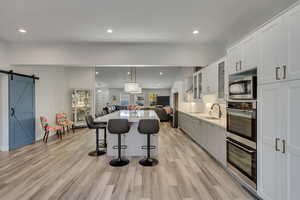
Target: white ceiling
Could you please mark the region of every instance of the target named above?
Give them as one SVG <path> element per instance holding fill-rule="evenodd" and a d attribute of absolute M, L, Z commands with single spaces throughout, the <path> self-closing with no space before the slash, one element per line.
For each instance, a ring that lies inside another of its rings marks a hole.
<path fill-rule="evenodd" d="M 182 72 L 180 67 L 136 67 L 136 82 L 143 88 L 152 89 L 167 88 L 171 88 L 178 75 Z M 105 87 L 112 88 L 124 88 L 124 84 L 131 81 L 131 76 L 127 73 L 131 71 L 129 67 L 97 67 L 95 71 L 99 73 L 96 76 L 96 87 L 99 88 Z M 164 75 L 159 75 L 161 71 Z"/>
<path fill-rule="evenodd" d="M 80 42 L 103 42 L 107 41 L 114 42 L 196 42 L 208 44 L 216 43 L 224 44 L 232 42 L 238 39 L 282 10 L 298 0 L 120 0 L 22 0 L 1 0 L 0 13 L 0 38 L 9 41 L 39 41 Z M 19 34 L 16 29 L 22 27 L 28 30 L 28 34 L 24 35 Z M 193 36 L 192 31 L 197 28 L 200 32 L 197 36 Z M 107 28 L 111 28 L 115 31 L 111 34 L 106 33 Z"/>

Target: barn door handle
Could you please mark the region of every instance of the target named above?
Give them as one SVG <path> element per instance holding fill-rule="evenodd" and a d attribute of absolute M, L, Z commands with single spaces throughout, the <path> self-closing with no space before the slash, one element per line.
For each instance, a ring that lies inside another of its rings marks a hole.
<path fill-rule="evenodd" d="M 11 108 L 11 116 L 13 117 L 15 115 L 15 111 L 14 108 Z"/>

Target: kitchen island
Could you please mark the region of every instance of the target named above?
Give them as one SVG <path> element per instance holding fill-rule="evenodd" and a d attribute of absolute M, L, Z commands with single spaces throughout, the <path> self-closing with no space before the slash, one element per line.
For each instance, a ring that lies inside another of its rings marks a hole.
<path fill-rule="evenodd" d="M 131 110 L 133 111 L 126 110 L 122 110 L 107 115 L 96 118 L 94 122 L 107 122 L 111 119 L 128 119 L 130 126 L 130 131 L 122 136 L 122 145 L 127 145 L 127 149 L 122 149 L 122 156 L 146 156 L 146 150 L 142 150 L 140 146 L 145 146 L 147 143 L 147 136 L 139 133 L 137 129 L 138 127 L 139 120 L 144 119 L 155 119 L 160 120 L 156 113 L 152 110 Z M 118 150 L 112 147 L 118 144 L 118 135 L 114 134 L 110 134 L 107 129 L 107 156 L 117 156 Z M 151 156 L 158 156 L 159 144 L 159 139 L 158 134 L 153 134 L 155 135 L 151 135 L 151 145 L 157 146 L 155 150 L 151 150 Z"/>

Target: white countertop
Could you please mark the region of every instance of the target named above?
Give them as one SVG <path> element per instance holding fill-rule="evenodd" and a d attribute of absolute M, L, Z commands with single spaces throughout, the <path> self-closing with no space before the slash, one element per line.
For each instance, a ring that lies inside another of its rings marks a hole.
<path fill-rule="evenodd" d="M 226 129 L 226 118 L 216 119 L 209 119 L 205 118 L 210 116 L 209 115 L 204 113 L 195 113 L 191 112 L 179 111 L 186 114 L 187 114 L 191 116 L 199 119 L 210 123 L 214 125 L 216 125 L 222 128 Z"/>
<path fill-rule="evenodd" d="M 95 119 L 95 122 L 108 122 L 109 119 L 128 119 L 129 122 L 137 122 L 142 119 L 155 119 L 159 120 L 159 118 L 155 112 L 156 111 L 150 110 L 123 110 L 115 112 L 102 116 Z"/>

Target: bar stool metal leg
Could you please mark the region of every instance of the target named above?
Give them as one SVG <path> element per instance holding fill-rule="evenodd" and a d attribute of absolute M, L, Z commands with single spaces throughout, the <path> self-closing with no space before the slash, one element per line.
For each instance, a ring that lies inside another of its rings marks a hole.
<path fill-rule="evenodd" d="M 129 160 L 125 158 L 121 158 L 121 152 L 122 148 L 121 141 L 121 134 L 118 134 L 118 158 L 111 160 L 109 164 L 114 167 L 121 167 L 126 165 L 129 164 Z"/>
<path fill-rule="evenodd" d="M 146 158 L 139 161 L 139 163 L 143 166 L 153 166 L 157 165 L 159 161 L 157 159 L 153 158 L 150 157 L 150 152 L 151 148 L 150 141 L 151 137 L 150 139 L 150 134 L 147 134 L 147 156 Z"/>
<path fill-rule="evenodd" d="M 96 132 L 96 150 L 89 153 L 89 156 L 100 156 L 105 154 L 107 152 L 103 150 L 100 150 L 99 145 L 99 130 L 97 127 Z"/>

